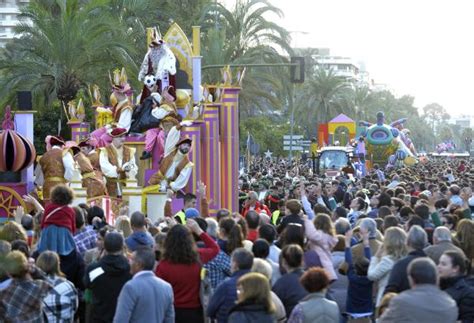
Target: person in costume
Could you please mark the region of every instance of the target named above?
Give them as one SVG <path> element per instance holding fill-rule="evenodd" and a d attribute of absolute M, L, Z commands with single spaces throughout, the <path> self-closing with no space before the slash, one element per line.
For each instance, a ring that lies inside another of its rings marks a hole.
<path fill-rule="evenodd" d="M 94 147 L 91 143 L 89 138 L 79 142 L 78 146 L 81 150 L 82 153 L 90 160 L 92 167 L 93 167 L 97 177 L 101 177 L 101 179 L 103 175 L 100 168 L 99 153 L 100 152 L 96 149 Z"/>
<path fill-rule="evenodd" d="M 191 175 L 193 167 L 193 163 L 189 160 L 188 155 L 192 142 L 191 138 L 187 138 L 187 137 L 180 139 L 180 129 L 184 126 L 188 126 L 192 123 L 184 121 L 177 126 L 172 127 L 168 134 L 165 144 L 165 152 L 158 171 L 150 177 L 149 184 L 152 185 L 160 184 L 160 191 L 165 192 L 169 189 L 176 192 L 185 187 Z"/>
<path fill-rule="evenodd" d="M 82 178 L 82 187 L 86 188 L 86 192 L 88 201 L 96 199 L 102 196 L 106 195 L 106 189 L 101 172 L 97 173 L 92 164 L 91 160 L 82 152 L 83 147 L 75 146 L 70 148 L 73 153 L 74 159 L 80 171 Z"/>
<path fill-rule="evenodd" d="M 39 159 L 39 165 L 36 170 L 36 179 L 35 181 L 38 186 L 42 186 L 43 194 L 43 201 L 49 201 L 51 189 L 58 184 L 65 184 L 71 181 L 74 175 L 75 168 L 74 164 L 75 164 L 71 151 L 63 149 L 65 142 L 60 137 L 50 136 L 46 146 L 51 148 Z"/>
<path fill-rule="evenodd" d="M 100 167 L 106 179 L 106 185 L 107 191 L 110 197 L 120 198 L 122 195 L 122 189 L 125 185 L 128 178 L 135 178 L 137 171 L 137 166 L 135 162 L 135 150 L 136 149 L 124 146 L 125 137 L 127 130 L 123 128 L 116 128 L 111 131 L 112 143 L 100 149 L 99 162 L 100 160 Z"/>
<path fill-rule="evenodd" d="M 178 113 L 173 97 L 169 93 L 166 88 L 163 96 L 156 92 L 146 99 L 143 104 L 138 107 L 134 112 L 132 124 L 130 132 L 142 132 L 146 130 L 145 139 L 145 145 L 143 154 L 139 159 L 147 159 L 152 156 L 152 152 L 156 144 L 163 146 L 164 137 L 169 131 L 172 126 L 178 125 L 181 118 Z"/>
<path fill-rule="evenodd" d="M 128 132 L 131 125 L 133 112 L 134 108 L 131 99 L 133 92 L 131 87 L 128 83 L 127 76 L 124 68 L 123 67 L 121 72 L 115 69 L 113 78 L 110 79 L 113 92 L 110 97 L 110 102 L 113 107 L 112 112 L 113 122 L 93 131 L 91 134 L 91 143 L 97 147 L 104 147 L 110 144 L 112 140 L 111 132 L 116 128 L 123 128 Z M 111 113 L 107 108 L 100 107 L 96 109 L 97 113 Z"/>
<path fill-rule="evenodd" d="M 152 34 L 151 41 L 149 45 L 149 49 L 145 56 L 140 69 L 138 77 L 138 80 L 145 83 L 143 90 L 141 94 L 140 103 L 142 103 L 151 93 L 150 89 L 146 86 L 147 76 L 154 76 L 154 80 L 156 83 L 156 88 L 159 93 L 163 93 L 164 89 L 171 85 L 173 90 L 171 94 L 176 100 L 176 95 L 175 91 L 176 87 L 176 57 L 166 43 L 162 39 L 160 34 L 156 28 L 154 28 Z"/>

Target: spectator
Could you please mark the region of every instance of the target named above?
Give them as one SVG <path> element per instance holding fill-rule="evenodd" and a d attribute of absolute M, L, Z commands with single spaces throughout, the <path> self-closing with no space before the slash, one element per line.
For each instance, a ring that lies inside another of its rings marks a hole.
<path fill-rule="evenodd" d="M 271 297 L 270 291 L 271 291 L 269 282 L 264 275 L 257 273 L 247 273 L 238 279 L 237 286 L 238 297 L 237 300 L 237 305 L 231 309 L 228 322 L 231 323 L 252 322 L 271 323 L 275 322 L 273 314 L 275 310 Z"/>
<path fill-rule="evenodd" d="M 440 279 L 440 288 L 450 295 L 456 302 L 459 310 L 459 315 L 458 320 L 462 322 L 474 322 L 474 287 L 466 282 L 467 260 L 463 253 L 458 251 L 450 250 L 445 252 L 441 255 L 437 269 Z"/>
<path fill-rule="evenodd" d="M 262 259 L 258 258 L 254 258 L 253 265 L 251 269 L 252 272 L 256 272 L 262 274 L 266 277 L 268 281 L 270 281 L 273 273 L 272 268 L 268 262 Z M 285 309 L 283 304 L 276 294 L 271 290 L 271 295 L 273 303 L 275 307 L 275 311 L 274 315 L 275 319 L 278 323 L 282 322 L 286 322 L 286 314 Z"/>
<path fill-rule="evenodd" d="M 122 233 L 125 239 L 126 239 L 131 235 L 133 231 L 131 225 L 130 218 L 126 215 L 121 215 L 116 219 L 115 226 L 118 231 Z"/>
<path fill-rule="evenodd" d="M 5 258 L 5 270 L 12 279 L 8 287 L 0 291 L 0 318 L 6 322 L 43 322 L 43 298 L 51 291 L 52 287 L 48 282 L 40 280 L 32 280 L 28 274 L 29 267 L 27 259 L 21 251 L 11 251 Z"/>
<path fill-rule="evenodd" d="M 269 245 L 267 241 L 263 239 L 260 239 L 256 240 L 252 248 L 252 252 L 253 252 L 255 258 L 258 258 L 266 260 L 271 266 L 272 267 L 272 271 L 271 284 L 273 286 L 277 280 L 281 277 L 279 266 L 279 264 L 274 262 L 270 259 L 268 258 L 269 256 L 269 249 L 270 251 Z"/>
<path fill-rule="evenodd" d="M 305 225 L 303 220 L 300 216 L 300 213 L 302 208 L 301 204 L 298 200 L 294 199 L 293 199 L 286 201 L 286 209 L 285 213 L 286 215 L 282 220 L 279 225 L 277 231 L 279 233 L 283 232 L 287 225 L 291 223 L 296 223 L 301 225 Z"/>
<path fill-rule="evenodd" d="M 427 243 L 427 234 L 420 226 L 415 225 L 409 229 L 406 244 L 408 248 L 408 255 L 398 261 L 393 267 L 384 293 L 392 292 L 399 293 L 410 288 L 407 272 L 407 269 L 409 265 L 414 259 L 422 257 L 427 257 L 423 250 Z"/>
<path fill-rule="evenodd" d="M 21 218 L 21 226 L 23 227 L 26 232 L 27 236 L 27 242 L 29 247 L 30 247 L 36 242 L 35 240 L 34 221 L 33 217 L 29 214 L 24 214 Z"/>
<path fill-rule="evenodd" d="M 320 268 L 312 268 L 303 274 L 300 280 L 301 284 L 309 294 L 296 305 L 288 321 L 290 323 L 308 322 L 317 323 L 335 323 L 339 322 L 339 310 L 337 304 L 333 301 L 326 299 L 325 295 L 330 282 L 330 277 L 324 269 Z"/>
<path fill-rule="evenodd" d="M 287 316 L 289 316 L 296 304 L 308 294 L 299 281 L 304 272 L 303 269 L 303 250 L 299 245 L 293 244 L 285 246 L 282 250 L 280 264 L 286 273 L 282 275 L 280 279 L 274 284 L 273 289 L 284 305 Z"/>
<path fill-rule="evenodd" d="M 346 312 L 347 292 L 348 287 L 349 283 L 348 280 L 347 275 L 340 274 L 337 270 L 342 263 L 344 262 L 345 258 L 345 235 L 337 235 L 338 241 L 332 252 L 332 257 L 333 267 L 336 272 L 337 276 L 337 280 L 332 282 L 329 287 L 328 294 L 328 298 L 335 301 L 339 308 L 340 313 Z"/>
<path fill-rule="evenodd" d="M 474 268 L 474 228 L 474 221 L 467 219 L 462 219 L 458 224 L 456 238 L 459 242 L 459 246 L 464 252 L 467 258 L 470 263 L 470 269 Z"/>
<path fill-rule="evenodd" d="M 259 214 L 254 211 L 249 211 L 246 216 L 245 219 L 247 223 L 248 227 L 247 237 L 246 238 L 253 243 L 257 238 L 258 240 L 258 227 L 260 223 L 260 218 Z"/>
<path fill-rule="evenodd" d="M 127 248 L 132 252 L 136 250 L 137 248 L 142 247 L 146 247 L 153 248 L 154 244 L 153 238 L 146 228 L 146 222 L 145 215 L 139 211 L 135 211 L 131 216 L 131 220 L 130 220 L 133 233 L 125 240 Z"/>
<path fill-rule="evenodd" d="M 433 245 L 425 248 L 424 249 L 425 254 L 433 260 L 437 265 L 441 256 L 444 252 L 452 250 L 453 251 L 457 251 L 463 254 L 463 251 L 452 243 L 452 237 L 449 229 L 443 226 L 444 227 L 437 227 L 434 232 L 433 237 Z"/>
<path fill-rule="evenodd" d="M 382 242 L 377 239 L 377 232 L 376 223 L 373 219 L 369 218 L 364 218 L 359 222 L 360 231 L 367 231 L 369 235 L 369 244 L 371 255 L 375 255 L 381 246 L 382 246 Z M 362 241 L 351 247 L 351 251 L 354 263 L 358 263 L 360 261 L 364 258 L 364 247 Z M 348 266 L 345 261 L 339 268 L 339 272 L 346 275 Z M 351 239 L 354 240 L 354 237 Z"/>
<path fill-rule="evenodd" d="M 244 275 L 249 272 L 253 264 L 253 257 L 252 253 L 243 248 L 238 248 L 233 251 L 231 259 L 232 267 L 231 265 L 232 273 L 230 278 L 226 280 L 220 285 L 212 296 L 207 311 L 207 315 L 212 319 L 216 319 L 218 323 L 224 323 L 228 321 L 231 308 L 233 307 L 237 298 L 237 280 Z"/>
<path fill-rule="evenodd" d="M 390 301 L 390 305 L 379 320 L 380 323 L 391 322 L 411 322 L 415 323 L 424 322 L 435 322 L 452 323 L 456 322 L 458 315 L 458 310 L 455 301 L 446 293 L 440 290 L 437 285 L 438 281 L 436 266 L 432 260 L 426 257 L 415 259 L 409 263 L 407 271 L 409 278 L 411 289 L 407 290 L 396 296 Z"/>
<path fill-rule="evenodd" d="M 0 290 L 1 290 L 7 287 L 11 282 L 12 281 L 8 274 L 6 270 L 6 261 L 5 259 L 7 255 L 11 252 L 11 244 L 8 242 L 4 240 L 0 240 Z"/>
<path fill-rule="evenodd" d="M 92 263 L 87 269 L 84 279 L 85 287 L 90 289 L 92 294 L 92 308 L 91 317 L 93 322 L 112 322 L 116 309 L 117 299 L 123 286 L 131 277 L 129 264 L 127 258 L 123 255 L 124 243 L 123 236 L 117 232 L 109 232 L 105 235 L 104 244 L 105 255 L 96 262 Z"/>
<path fill-rule="evenodd" d="M 25 229 L 19 224 L 13 221 L 8 221 L 10 222 L 5 223 L 2 228 L 0 232 L 0 240 L 5 240 L 3 241 L 11 242 L 15 240 L 19 240 L 28 241 L 27 235 Z"/>
<path fill-rule="evenodd" d="M 274 226 L 269 224 L 265 224 L 259 227 L 259 237 L 266 240 L 269 244 L 270 246 L 270 250 L 268 258 L 272 260 L 273 262 L 278 263 L 279 261 L 279 256 L 281 252 L 281 249 L 276 246 L 275 243 L 277 234 L 276 230 Z"/>
<path fill-rule="evenodd" d="M 383 245 L 377 252 L 374 257 L 371 257 L 368 272 L 368 278 L 372 281 L 377 283 L 376 307 L 379 307 L 392 269 L 395 263 L 407 254 L 407 250 L 405 245 L 407 234 L 400 228 L 394 227 L 387 230 L 384 239 Z"/>
<path fill-rule="evenodd" d="M 76 234 L 74 235 L 74 239 L 76 246 L 77 250 L 82 257 L 84 257 L 86 251 L 92 249 L 96 246 L 97 234 L 91 227 L 85 225 L 84 210 L 78 207 L 74 207 L 76 228 L 77 228 Z"/>
<path fill-rule="evenodd" d="M 75 313 L 78 308 L 78 292 L 71 282 L 64 278 L 64 274 L 60 270 L 60 261 L 59 257 L 55 252 L 49 251 L 44 251 L 38 258 L 36 264 L 46 275 L 46 280 L 53 288 L 43 300 L 44 307 L 43 310 L 48 322 L 61 322 L 65 323 L 70 322 L 74 322 L 74 317 Z"/>
<path fill-rule="evenodd" d="M 372 282 L 367 278 L 367 273 L 371 256 L 369 242 L 369 232 L 361 228 L 362 242 L 364 249 L 364 257 L 353 263 L 351 249 L 350 245 L 352 236 L 352 231 L 348 231 L 345 236 L 345 260 L 348 265 L 347 275 L 349 283 L 349 287 L 347 291 L 347 296 L 346 311 L 350 321 L 355 320 L 361 323 L 370 323 L 370 318 L 372 315 Z"/>
<path fill-rule="evenodd" d="M 352 226 L 355 226 L 356 223 L 361 214 L 365 212 L 368 206 L 364 199 L 360 197 L 355 197 L 357 198 L 353 199 L 350 205 L 351 212 L 347 215 L 347 217 Z"/>
<path fill-rule="evenodd" d="M 220 238 L 217 241 L 221 250 L 225 252 L 230 256 L 234 250 L 238 248 L 244 247 L 243 240 L 243 235 L 242 228 L 231 218 L 222 218 L 219 223 L 219 234 Z"/>
<path fill-rule="evenodd" d="M 124 285 L 120 293 L 117 304 L 117 310 L 114 317 L 114 322 L 120 323 L 129 322 L 152 322 L 175 323 L 175 316 L 173 304 L 173 291 L 171 285 L 163 280 L 155 276 L 153 269 L 155 263 L 153 251 L 147 248 L 140 248 L 133 253 L 131 259 L 131 271 L 134 277 Z"/>
<path fill-rule="evenodd" d="M 103 227 L 98 231 L 95 248 L 86 251 L 84 257 L 84 261 L 86 266 L 88 266 L 92 263 L 96 261 L 103 256 L 104 250 L 104 240 L 105 236 L 109 231 L 109 227 L 105 226 L 106 227 Z"/>
<path fill-rule="evenodd" d="M 316 252 L 323 268 L 328 272 L 331 281 L 338 279 L 336 273 L 333 267 L 331 252 L 338 240 L 335 236 L 334 227 L 329 216 L 325 214 L 319 213 L 315 218 L 313 222 L 305 218 L 305 233 L 308 240 L 309 248 Z"/>
<path fill-rule="evenodd" d="M 219 248 L 212 238 L 200 228 L 197 222 L 193 219 L 189 218 L 186 222 L 186 226 L 178 224 L 172 227 L 168 233 L 165 242 L 162 258 L 156 269 L 156 275 L 171 284 L 173 289 L 174 297 L 175 320 L 177 323 L 184 322 L 203 322 L 203 310 L 200 298 L 201 270 L 201 265 L 209 262 L 218 254 Z M 198 249 L 193 237 L 192 232 L 204 242 L 205 248 Z"/>

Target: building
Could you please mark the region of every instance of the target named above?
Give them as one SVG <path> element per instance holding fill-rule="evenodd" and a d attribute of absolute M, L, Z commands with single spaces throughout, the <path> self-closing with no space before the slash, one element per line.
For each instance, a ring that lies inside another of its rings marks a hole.
<path fill-rule="evenodd" d="M 20 12 L 21 7 L 28 4 L 30 0 L 0 0 L 0 46 L 4 47 L 6 42 L 14 38 L 14 28 L 19 22 L 17 17 Z"/>
<path fill-rule="evenodd" d="M 448 122 L 450 124 L 456 125 L 457 126 L 461 128 L 466 128 L 473 127 L 474 125 L 474 116 L 470 115 L 459 115 L 455 116 L 452 116 Z"/>

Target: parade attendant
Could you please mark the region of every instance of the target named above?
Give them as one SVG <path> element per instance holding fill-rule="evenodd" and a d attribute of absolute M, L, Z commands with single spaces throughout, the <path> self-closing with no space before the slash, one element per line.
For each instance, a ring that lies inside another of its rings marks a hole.
<path fill-rule="evenodd" d="M 111 83 L 113 92 L 110 97 L 110 101 L 113 108 L 112 111 L 113 122 L 93 131 L 91 134 L 91 141 L 95 147 L 104 147 L 111 143 L 113 137 L 110 133 L 116 128 L 123 128 L 128 132 L 131 126 L 133 112 L 134 108 L 131 101 L 131 97 L 133 93 L 132 89 L 127 80 L 127 76 L 124 67 L 121 72 L 119 70 L 115 70 L 113 79 L 111 78 Z M 96 110 L 99 114 L 104 113 L 110 113 L 110 110 L 100 107 Z"/>
<path fill-rule="evenodd" d="M 90 200 L 102 196 L 106 195 L 106 190 L 105 185 L 103 179 L 101 175 L 97 174 L 92 164 L 90 159 L 81 151 L 79 147 L 73 147 L 71 149 L 74 153 L 74 159 L 77 164 L 82 176 L 82 187 L 86 188 L 87 199 Z"/>
<path fill-rule="evenodd" d="M 109 196 L 114 197 L 122 197 L 122 188 L 125 186 L 127 178 L 136 176 L 137 168 L 135 161 L 135 150 L 124 145 L 125 136 L 127 132 L 127 130 L 123 128 L 116 128 L 111 133 L 112 139 L 113 137 L 112 143 L 100 150 L 100 163 L 101 169 L 106 179 L 106 186 Z"/>
<path fill-rule="evenodd" d="M 51 189 L 58 184 L 64 184 L 72 180 L 74 172 L 74 162 L 73 157 L 69 150 L 62 150 L 65 144 L 62 138 L 51 136 L 46 144 L 52 147 L 43 155 L 39 161 L 39 167 L 37 168 L 38 174 L 37 172 L 36 182 L 38 185 L 42 185 L 43 191 L 43 200 L 48 201 L 50 198 Z"/>
<path fill-rule="evenodd" d="M 191 175 L 193 167 L 193 163 L 189 161 L 188 154 L 191 148 L 192 140 L 188 138 L 179 139 L 181 126 L 186 125 L 183 121 L 181 124 L 172 128 L 168 134 L 165 145 L 165 152 L 163 160 L 161 161 L 159 170 L 150 179 L 148 184 L 153 185 L 160 184 L 160 191 L 165 191 L 169 188 L 175 192 L 181 190 L 187 183 Z"/>

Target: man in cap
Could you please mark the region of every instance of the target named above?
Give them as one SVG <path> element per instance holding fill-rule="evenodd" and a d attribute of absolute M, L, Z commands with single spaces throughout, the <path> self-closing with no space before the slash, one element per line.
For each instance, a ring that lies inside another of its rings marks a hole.
<path fill-rule="evenodd" d="M 71 181 L 74 175 L 74 160 L 72 155 L 69 150 L 64 150 L 65 143 L 62 138 L 50 135 L 49 140 L 46 144 L 51 147 L 40 159 L 36 172 L 36 179 L 35 181 L 37 185 L 42 186 L 43 192 L 43 200 L 48 201 L 50 197 L 50 192 L 53 187 L 59 184 L 65 184 L 70 181 Z"/>
<path fill-rule="evenodd" d="M 125 137 L 127 130 L 123 128 L 115 128 L 111 133 L 112 143 L 103 148 L 100 149 L 100 155 L 99 159 L 100 163 L 100 167 L 106 179 L 106 186 L 109 196 L 114 197 L 122 197 L 122 189 L 125 185 L 127 178 L 134 178 L 137 172 L 137 167 L 135 161 L 135 149 L 124 146 Z"/>
<path fill-rule="evenodd" d="M 184 126 L 188 126 L 192 123 L 183 120 L 179 125 L 172 127 L 168 134 L 165 144 L 165 152 L 158 171 L 150 177 L 149 184 L 152 185 L 160 184 L 160 191 L 165 192 L 168 188 L 175 192 L 176 192 L 185 187 L 191 175 L 193 167 L 193 163 L 189 160 L 188 155 L 191 148 L 192 140 L 187 137 L 180 139 L 180 129 Z"/>

